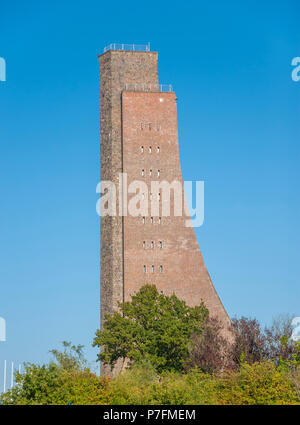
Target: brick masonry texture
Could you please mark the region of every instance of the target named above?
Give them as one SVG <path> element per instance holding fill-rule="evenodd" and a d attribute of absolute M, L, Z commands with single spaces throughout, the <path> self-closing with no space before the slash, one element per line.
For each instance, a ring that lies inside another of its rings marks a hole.
<path fill-rule="evenodd" d="M 151 181 L 182 181 L 179 155 L 177 121 L 176 93 L 125 91 L 125 83 L 150 84 L 154 87 L 158 85 L 157 52 L 108 51 L 99 57 L 100 69 L 101 179 L 113 181 L 118 188 L 119 172 L 127 173 L 128 185 L 135 180 L 143 180 L 148 186 L 149 194 Z M 101 225 L 101 325 L 105 314 L 110 314 L 118 309 L 118 302 L 127 301 L 143 284 L 154 283 L 160 291 L 168 295 L 175 294 L 192 306 L 204 301 L 212 316 L 218 317 L 224 324 L 229 325 L 230 321 L 213 285 L 203 260 L 193 228 L 185 226 L 186 216 L 174 217 L 174 199 L 171 203 L 171 215 L 167 217 L 153 217 L 153 223 L 149 214 L 143 223 L 143 216 L 109 217 L 102 217 Z M 101 373 L 109 374 L 109 369 L 102 365 Z M 115 369 L 114 374 L 121 368 L 119 363 Z M 120 199 L 117 199 L 117 212 Z"/>
<path fill-rule="evenodd" d="M 144 83 L 158 85 L 158 56 L 156 52 L 147 52 L 109 51 L 99 56 L 100 70 L 100 143 L 101 180 L 109 180 L 118 185 L 119 174 L 123 169 L 123 161 L 121 125 L 121 94 L 126 83 Z M 109 314 L 118 309 L 118 302 L 123 302 L 123 242 L 122 217 L 105 217 L 101 219 L 100 267 L 101 295 L 101 324 L 103 323 L 105 314 Z M 101 365 L 101 374 L 108 373 L 108 368 Z M 117 199 L 117 209 L 119 204 L 119 199 Z"/>

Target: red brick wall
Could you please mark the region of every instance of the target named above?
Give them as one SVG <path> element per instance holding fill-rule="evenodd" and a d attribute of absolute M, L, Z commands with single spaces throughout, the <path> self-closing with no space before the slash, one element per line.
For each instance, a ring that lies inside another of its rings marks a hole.
<path fill-rule="evenodd" d="M 142 217 L 134 217 L 128 216 L 124 218 L 124 294 L 126 300 L 145 283 L 154 283 L 159 290 L 168 295 L 174 292 L 178 297 L 183 299 L 191 306 L 199 304 L 203 299 L 211 314 L 217 316 L 225 323 L 230 323 L 227 314 L 214 288 L 204 263 L 193 229 L 185 226 L 187 216 L 175 217 L 173 213 L 173 202 L 171 202 L 171 217 L 163 217 L 160 225 L 157 216 L 150 223 L 150 214 L 143 225 Z M 150 180 L 166 180 L 171 182 L 175 179 L 182 181 L 179 156 L 177 124 L 176 97 L 175 93 L 123 92 L 122 96 L 123 166 L 123 172 L 128 174 L 128 185 L 135 180 L 143 180 L 147 183 L 150 194 Z M 144 146 L 144 153 L 141 152 L 141 146 Z M 163 266 L 163 273 L 160 272 L 160 266 Z M 146 274 L 144 270 L 144 264 L 147 268 Z M 142 177 L 142 169 L 146 175 Z M 152 169 L 152 177 L 148 174 Z M 156 174 L 160 169 L 160 177 Z M 142 247 L 145 240 L 146 248 Z M 154 248 L 150 247 L 153 240 Z M 148 153 L 151 145 L 152 152 Z M 162 240 L 162 248 L 159 247 Z"/>
<path fill-rule="evenodd" d="M 128 184 L 133 180 L 143 180 L 149 184 L 151 179 L 158 179 L 157 170 L 160 170 L 159 180 L 181 180 L 181 174 L 178 147 L 176 101 L 175 93 L 158 93 L 158 52 L 109 51 L 99 56 L 100 70 L 101 180 L 109 180 L 118 185 L 121 171 L 128 173 Z M 175 293 L 192 305 L 199 304 L 202 298 L 212 314 L 218 316 L 224 323 L 229 323 L 229 319 L 215 290 L 205 266 L 193 229 L 185 227 L 186 217 L 171 217 L 162 217 L 162 223 L 158 225 L 158 217 L 154 217 L 154 223 L 150 224 L 150 216 L 146 217 L 146 223 L 142 224 L 142 217 L 102 217 L 101 222 L 101 326 L 103 326 L 104 316 L 118 309 L 118 303 L 126 300 L 145 283 L 153 283 L 166 294 Z M 151 92 L 135 92 L 123 91 L 128 83 L 152 87 Z M 110 374 L 110 368 L 101 364 L 101 374 Z M 116 374 L 121 367 L 121 363 L 113 369 Z M 117 191 L 117 211 L 120 204 Z M 145 169 L 145 177 L 141 175 L 141 169 Z M 147 273 L 144 273 L 143 265 L 147 265 Z M 163 266 L 163 273 L 159 271 L 159 266 Z M 144 145 L 144 154 L 139 150 Z M 153 153 L 147 152 L 150 145 Z M 158 247 L 161 240 L 164 247 Z M 155 268 L 153 274 L 151 270 L 153 264 Z M 152 168 L 152 177 L 148 175 Z M 142 247 L 146 241 L 146 250 Z M 159 145 L 160 152 L 156 153 Z M 153 240 L 154 247 L 150 248 Z"/>

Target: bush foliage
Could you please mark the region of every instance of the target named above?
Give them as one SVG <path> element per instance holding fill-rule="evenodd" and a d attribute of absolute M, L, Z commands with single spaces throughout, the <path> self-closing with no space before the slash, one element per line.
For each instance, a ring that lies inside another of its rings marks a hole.
<path fill-rule="evenodd" d="M 107 317 L 102 331 L 97 331 L 94 344 L 103 348 L 98 359 L 113 366 L 118 359 L 129 359 L 128 367 L 114 379 L 98 376 L 90 370 L 83 356 L 82 346 L 75 346 L 63 341 L 63 351 L 51 350 L 54 360 L 45 365 L 26 364 L 24 373 L 16 375 L 16 386 L 0 396 L 0 404 L 30 404 L 34 405 L 59 404 L 162 405 L 187 405 L 191 404 L 206 405 L 279 405 L 300 404 L 300 343 L 292 340 L 291 318 L 286 316 L 274 321 L 272 327 L 263 329 L 255 319 L 242 318 L 232 320 L 232 328 L 233 342 L 229 343 L 222 332 L 222 326 L 216 319 L 210 318 L 204 304 L 191 308 L 174 295 L 169 297 L 158 293 L 156 286 L 146 285 L 128 302 L 120 306 L 120 312 Z"/>
<path fill-rule="evenodd" d="M 97 330 L 93 346 L 103 347 L 98 359 L 113 366 L 118 359 L 128 359 L 132 362 L 148 359 L 158 372 L 165 370 L 176 371 L 182 371 L 188 357 L 191 334 L 201 335 L 204 330 L 204 323 L 208 316 L 208 311 L 204 305 L 190 307 L 182 300 L 178 299 L 175 295 L 169 296 L 159 293 L 154 285 L 144 285 L 136 295 L 132 296 L 132 301 L 119 305 L 121 312 L 116 312 L 111 316 L 107 316 L 102 330 Z"/>
<path fill-rule="evenodd" d="M 63 342 L 64 351 L 52 350 L 55 360 L 46 365 L 26 364 L 24 374 L 16 373 L 16 386 L 7 392 L 1 395 L 2 404 L 29 405 L 55 405 L 78 404 L 109 404 L 111 401 L 111 396 L 109 388 L 109 381 L 106 377 L 100 378 L 86 367 L 82 352 L 82 346 L 72 346 L 67 342 Z"/>

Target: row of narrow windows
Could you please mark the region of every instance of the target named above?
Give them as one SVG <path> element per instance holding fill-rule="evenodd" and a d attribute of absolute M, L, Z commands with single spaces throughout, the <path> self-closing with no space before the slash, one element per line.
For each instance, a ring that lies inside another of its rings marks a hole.
<path fill-rule="evenodd" d="M 151 131 L 153 129 L 157 131 L 160 131 L 161 130 L 161 126 L 159 125 L 154 125 L 151 123 L 145 124 L 141 123 L 141 130 L 148 129 Z"/>
<path fill-rule="evenodd" d="M 140 147 L 141 153 L 143 153 L 145 152 L 144 146 L 142 146 Z M 148 148 L 148 152 L 151 153 L 152 153 L 152 148 L 150 145 Z M 160 153 L 160 149 L 159 145 L 156 149 L 156 152 L 159 153 Z"/>
<path fill-rule="evenodd" d="M 162 220 L 161 216 L 160 218 L 159 216 L 157 221 L 159 225 L 160 223 L 161 225 Z M 154 224 L 154 217 L 150 217 L 150 223 L 153 224 Z M 146 222 L 146 217 L 142 217 L 142 223 L 145 224 Z"/>
<path fill-rule="evenodd" d="M 153 264 L 150 268 L 150 272 L 154 273 L 155 271 L 155 267 Z M 159 272 L 162 273 L 163 273 L 163 267 L 161 264 L 159 267 Z M 143 265 L 144 273 L 147 273 L 147 267 L 145 264 L 144 267 Z"/>
<path fill-rule="evenodd" d="M 158 242 L 158 246 L 161 250 L 163 246 L 163 245 L 162 241 L 160 241 Z M 150 246 L 152 250 L 155 246 L 155 242 L 153 241 L 151 241 Z M 143 241 L 143 248 L 146 249 L 147 247 L 146 241 Z"/>
<path fill-rule="evenodd" d="M 141 171 L 141 175 L 144 176 L 145 176 L 145 171 L 143 168 Z M 151 168 L 149 171 L 149 176 L 152 176 L 153 172 L 153 171 Z M 157 170 L 157 175 L 159 178 L 160 174 L 160 170 Z"/>

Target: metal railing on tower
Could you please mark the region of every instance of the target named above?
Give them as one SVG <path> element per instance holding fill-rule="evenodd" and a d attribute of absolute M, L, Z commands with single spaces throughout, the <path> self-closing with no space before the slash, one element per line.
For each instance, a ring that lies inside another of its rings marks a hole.
<path fill-rule="evenodd" d="M 136 83 L 130 82 L 132 83 L 126 83 L 124 87 L 125 92 L 126 91 L 136 91 L 155 92 L 173 92 L 173 89 L 171 84 L 152 84 L 140 83 Z"/>
<path fill-rule="evenodd" d="M 149 52 L 150 50 L 150 42 L 145 45 L 135 44 L 116 43 L 112 43 L 104 48 L 104 53 L 110 50 L 116 50 L 135 51 L 140 51 Z"/>

